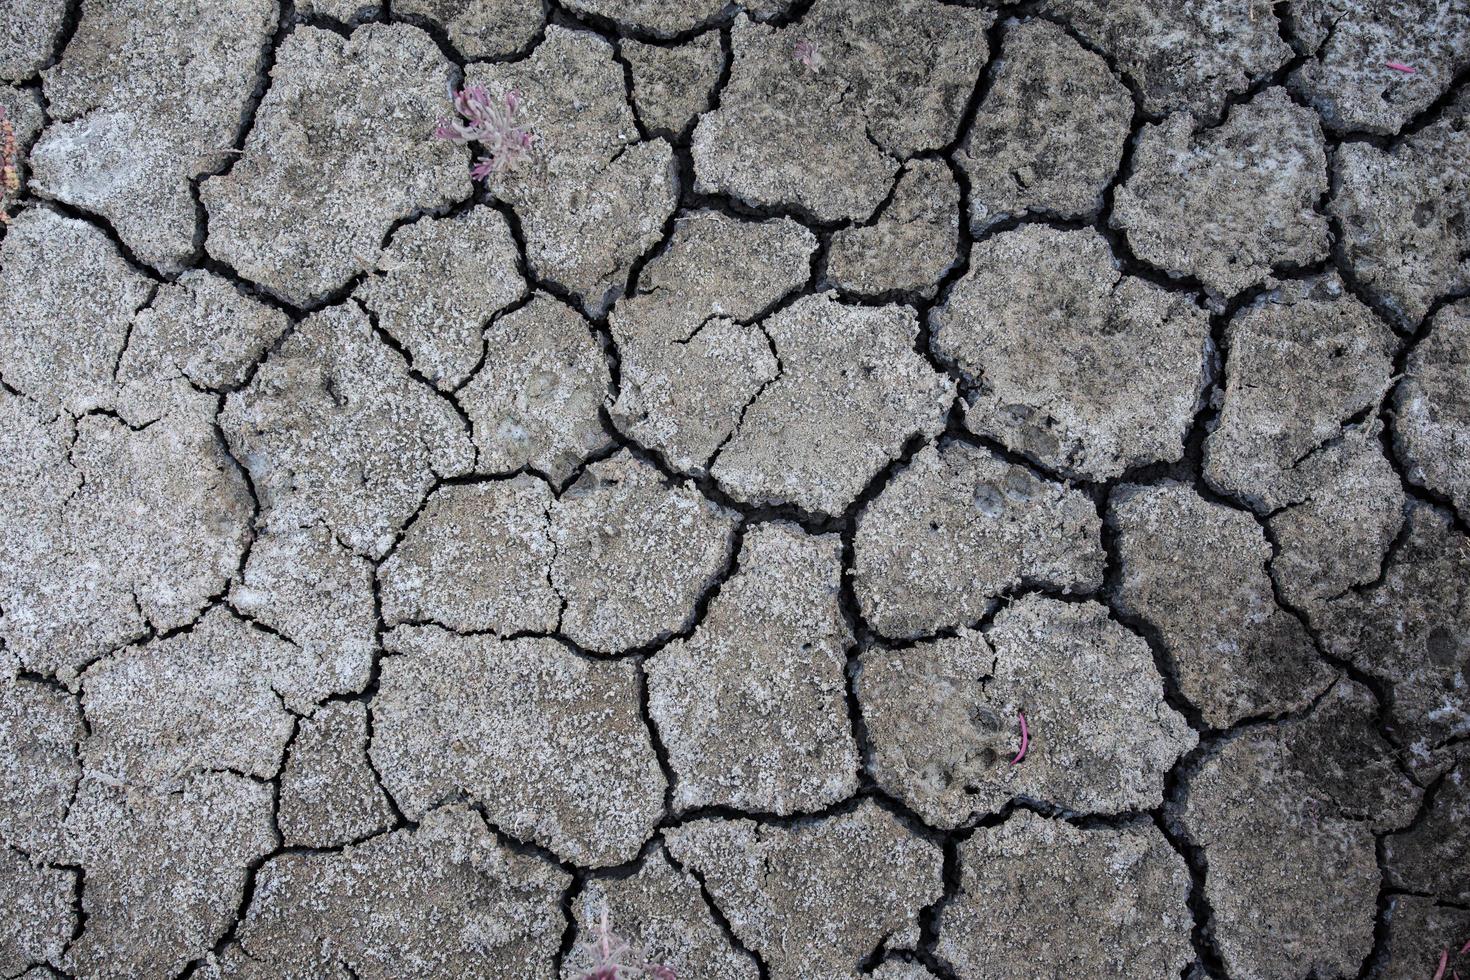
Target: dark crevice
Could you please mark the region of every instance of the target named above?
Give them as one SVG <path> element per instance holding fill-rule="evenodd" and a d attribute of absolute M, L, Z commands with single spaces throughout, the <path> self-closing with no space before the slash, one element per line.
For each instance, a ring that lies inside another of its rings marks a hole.
<path fill-rule="evenodd" d="M 140 259 L 136 255 L 121 237 L 109 219 L 104 216 L 55 198 L 37 195 L 30 207 L 43 207 L 51 209 L 65 217 L 85 223 L 102 232 L 132 271 L 157 283 L 171 282 L 177 275 L 168 275 Z"/>
<path fill-rule="evenodd" d="M 1382 295 L 1359 277 L 1349 252 L 1349 238 L 1344 229 L 1341 216 L 1330 207 L 1326 210 L 1331 246 L 1330 253 L 1333 267 L 1348 292 L 1401 335 L 1408 329 L 1406 318 L 1394 302 Z M 1335 198 L 1341 190 L 1341 179 L 1338 167 L 1338 147 L 1328 146 L 1327 151 L 1329 195 Z"/>
<path fill-rule="evenodd" d="M 648 731 L 650 743 L 656 758 L 665 783 L 662 822 L 667 821 L 675 811 L 674 796 L 678 781 L 677 773 L 672 764 L 668 748 L 662 737 L 660 729 L 650 709 L 649 696 L 649 685 L 646 656 L 636 662 L 636 669 L 639 715 Z"/>
<path fill-rule="evenodd" d="M 1252 80 L 1248 87 L 1241 91 L 1228 93 L 1218 114 L 1200 120 L 1197 132 L 1225 125 L 1235 108 L 1251 104 L 1255 98 L 1268 89 L 1278 87 L 1282 88 L 1293 101 L 1317 115 L 1315 109 L 1298 96 L 1288 84 L 1288 79 L 1304 65 L 1308 59 L 1307 55 L 1299 50 L 1295 37 L 1291 35 L 1283 11 L 1290 8 L 1289 0 L 1278 0 L 1270 6 L 1277 25 L 1278 35 L 1292 52 L 1292 56 L 1275 70 Z"/>
<path fill-rule="evenodd" d="M 355 296 L 353 301 L 368 320 L 373 334 L 378 341 L 398 355 L 409 377 L 433 395 L 435 399 L 447 405 L 454 413 L 474 460 L 469 468 L 473 472 L 478 469 L 478 447 L 474 440 L 474 428 L 468 413 L 460 402 L 455 392 L 443 390 L 414 366 L 412 355 L 390 332 L 380 326 L 378 314 Z"/>
<path fill-rule="evenodd" d="M 585 880 L 583 875 L 575 873 L 560 899 L 560 909 L 565 921 L 565 925 L 559 946 L 552 963 L 551 976 L 562 977 L 567 959 L 574 952 L 578 933 L 575 903 L 577 899 L 585 889 Z"/>
<path fill-rule="evenodd" d="M 641 116 L 638 105 L 633 96 L 634 90 L 634 74 L 632 65 L 623 53 L 621 39 L 612 43 L 612 58 L 622 71 L 627 104 L 640 140 L 646 142 L 661 135 L 651 132 Z"/>
<path fill-rule="evenodd" d="M 1380 874 L 1380 885 L 1377 896 L 1372 949 L 1364 961 L 1357 977 L 1361 980 L 1383 976 L 1389 963 L 1388 943 L 1391 926 L 1391 907 L 1394 896 L 1404 894 L 1414 894 L 1395 887 L 1388 870 L 1387 847 L 1388 838 L 1397 834 L 1410 834 L 1432 817 L 1438 795 L 1448 778 L 1450 770 L 1440 774 L 1423 790 L 1416 814 L 1404 827 L 1375 834 L 1375 861 Z M 1438 898 L 1426 895 L 1421 897 Z"/>
<path fill-rule="evenodd" d="M 919 918 L 920 938 L 916 951 L 920 963 L 943 980 L 954 980 L 960 976 L 959 972 L 937 953 L 944 911 L 964 890 L 959 846 L 972 834 L 972 829 L 946 835 L 942 843 L 943 862 L 942 869 L 943 890 L 940 898 L 921 911 Z"/>
<path fill-rule="evenodd" d="M 463 80 L 463 70 L 468 61 L 467 57 L 459 51 L 445 28 L 435 20 L 417 15 L 393 11 L 389 8 L 384 10 L 383 15 L 384 22 L 415 27 L 430 37 L 444 58 L 453 68 L 450 80 L 450 85 Z"/>
<path fill-rule="evenodd" d="M 732 22 L 739 13 L 739 9 L 732 2 L 715 15 L 685 29 L 675 32 L 657 32 L 626 25 L 612 18 L 586 10 L 573 10 L 562 0 L 550 0 L 549 6 L 550 12 L 549 23 L 566 28 L 595 34 L 615 45 L 621 40 L 629 40 L 660 47 L 676 47 L 694 40 L 713 29 L 720 29 Z"/>
<path fill-rule="evenodd" d="M 1214 911 L 1207 894 L 1208 862 L 1205 850 L 1190 839 L 1180 822 L 1179 816 L 1187 803 L 1190 782 L 1206 760 L 1218 752 L 1226 738 L 1201 740 L 1198 746 L 1175 764 L 1165 778 L 1164 807 L 1154 813 L 1154 821 L 1159 831 L 1183 860 L 1189 872 L 1190 884 L 1187 901 L 1193 920 L 1191 940 L 1197 960 L 1211 976 L 1224 978 L 1229 976 L 1214 937 L 1215 922 Z"/>
<path fill-rule="evenodd" d="M 211 955 L 216 958 L 223 956 L 225 952 L 235 941 L 236 936 L 254 900 L 259 872 L 268 863 L 284 851 L 284 840 L 279 826 L 280 784 L 279 775 L 274 779 L 265 783 L 271 790 L 270 824 L 275 844 L 268 853 L 250 862 L 244 869 L 244 876 L 234 916 L 229 925 L 213 944 Z M 186 967 L 183 976 L 194 976 L 204 963 L 202 959 L 193 962 Z M 299 725 L 293 723 L 292 743 L 299 730 Z"/>
<path fill-rule="evenodd" d="M 65 0 L 65 10 L 61 26 L 55 38 L 51 54 L 38 76 L 59 64 L 67 47 L 79 28 L 83 10 L 83 0 Z"/>
<path fill-rule="evenodd" d="M 669 860 L 678 869 L 688 875 L 697 883 L 706 907 L 713 921 L 722 932 L 730 946 L 747 957 L 755 964 L 759 980 L 770 980 L 771 973 L 769 968 L 762 957 L 743 942 L 733 928 L 728 918 L 715 899 L 708 886 L 703 874 L 680 863 L 673 855 L 669 853 Z"/>
<path fill-rule="evenodd" d="M 197 267 L 203 264 L 207 256 L 207 247 L 209 215 L 200 198 L 200 189 L 203 182 L 212 177 L 229 175 L 243 154 L 246 142 L 253 131 L 259 110 L 269 89 L 278 51 L 295 27 L 293 0 L 281 0 L 276 30 L 262 45 L 255 67 L 256 82 L 242 107 L 235 134 L 229 149 L 220 153 L 223 159 L 216 167 L 202 171 L 189 179 L 189 188 L 195 211 L 195 220 L 192 256 L 183 263 L 187 267 Z"/>
<path fill-rule="evenodd" d="M 1447 113 L 1470 88 L 1470 64 L 1466 64 L 1457 72 L 1441 94 L 1400 128 L 1396 135 L 1385 140 L 1383 146 L 1396 147 L 1441 121 Z M 1342 133 L 1343 139 L 1364 134 Z"/>
<path fill-rule="evenodd" d="M 459 396 L 469 384 L 477 378 L 487 362 L 490 352 L 487 335 L 499 320 L 517 313 L 532 303 L 536 298 L 536 293 L 528 287 L 519 298 L 489 316 L 480 326 L 476 336 L 480 346 L 480 352 L 475 363 L 460 383 L 451 389 L 455 396 Z"/>
<path fill-rule="evenodd" d="M 1448 495 L 1429 487 L 1409 459 L 1409 450 L 1399 431 L 1397 412 L 1399 386 L 1410 376 L 1409 360 L 1428 337 L 1445 307 L 1460 300 L 1460 296 L 1440 296 L 1427 310 L 1423 318 L 1406 336 L 1393 361 L 1390 387 L 1383 397 L 1378 414 L 1381 425 L 1380 437 L 1384 454 L 1399 477 L 1407 499 L 1428 502 L 1447 512 L 1456 531 L 1470 537 L 1470 514 L 1461 513 L 1455 501 Z M 1383 568 L 1386 572 L 1389 563 L 1385 560 Z"/>

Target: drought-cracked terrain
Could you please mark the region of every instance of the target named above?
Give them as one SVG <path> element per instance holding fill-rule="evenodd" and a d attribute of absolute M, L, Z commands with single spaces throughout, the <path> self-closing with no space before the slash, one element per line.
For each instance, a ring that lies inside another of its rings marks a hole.
<path fill-rule="evenodd" d="M 1451 980 L 1470 967 L 1470 0 L 406 0 L 5 0 L 0 5 L 0 101 L 15 132 L 20 181 L 0 243 L 0 978 L 583 978 L 599 918 L 682 980 L 1007 980 L 1094 978 Z M 473 182 L 474 148 L 433 135 L 465 85 L 519 95 L 515 121 L 535 136 L 527 158 Z"/>

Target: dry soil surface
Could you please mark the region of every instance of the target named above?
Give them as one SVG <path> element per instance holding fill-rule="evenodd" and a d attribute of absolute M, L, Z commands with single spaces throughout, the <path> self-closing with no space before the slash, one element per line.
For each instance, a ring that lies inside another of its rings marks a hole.
<path fill-rule="evenodd" d="M 599 918 L 681 980 L 1013 980 L 1099 978 L 1450 980 L 1470 963 L 1470 0 L 0 0 L 0 102 L 17 137 L 20 185 L 0 236 L 0 978 L 582 978 Z M 520 95 L 515 120 L 536 136 L 526 160 L 472 181 L 473 147 L 433 137 L 462 85 Z"/>

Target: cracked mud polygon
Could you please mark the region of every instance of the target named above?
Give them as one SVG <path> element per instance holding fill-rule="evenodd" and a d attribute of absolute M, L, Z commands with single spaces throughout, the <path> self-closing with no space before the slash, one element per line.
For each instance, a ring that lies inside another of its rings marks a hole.
<path fill-rule="evenodd" d="M 15 139 L 16 184 L 0 239 L 0 978 L 556 978 L 590 975 L 600 921 L 680 980 L 970 980 L 1098 977 L 1209 980 L 1454 980 L 1470 964 L 1470 0 L 6 0 L 0 7 L 0 105 Z M 535 141 L 523 160 L 472 180 L 473 148 L 434 135 L 465 85 L 506 96 Z"/>

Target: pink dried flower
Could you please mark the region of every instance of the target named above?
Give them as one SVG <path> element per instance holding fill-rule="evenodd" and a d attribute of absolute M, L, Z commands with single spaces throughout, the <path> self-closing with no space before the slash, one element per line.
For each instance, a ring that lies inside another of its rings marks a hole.
<path fill-rule="evenodd" d="M 1014 766 L 1018 763 L 1023 760 L 1027 753 L 1029 746 L 1029 732 L 1027 722 L 1023 711 L 1018 711 L 1018 715 L 1021 735 L 1020 747 L 1017 754 L 1011 761 L 1010 765 Z"/>
<path fill-rule="evenodd" d="M 801 63 L 815 73 L 819 72 L 823 61 L 815 43 L 807 39 L 800 39 L 795 43 L 793 51 L 795 60 Z"/>
<path fill-rule="evenodd" d="M 476 160 L 470 173 L 473 179 L 487 179 L 491 174 L 515 167 L 528 157 L 536 137 L 528 127 L 516 124 L 515 115 L 522 102 L 521 94 L 513 90 L 500 99 L 493 98 L 485 86 L 476 84 L 451 93 L 453 104 L 459 119 L 444 118 L 438 121 L 434 131 L 435 137 L 464 144 L 479 143 L 489 152 Z"/>
<path fill-rule="evenodd" d="M 641 951 L 636 950 L 610 929 L 608 909 L 604 906 L 599 922 L 592 940 L 583 944 L 583 948 L 589 952 L 594 962 L 591 970 L 583 974 L 580 980 L 629 980 L 636 977 L 646 977 L 652 980 L 678 980 L 675 971 L 667 965 L 648 963 Z"/>
<path fill-rule="evenodd" d="M 1385 67 L 1397 71 L 1408 74 L 1412 74 L 1417 73 L 1415 68 L 1404 63 L 1396 61 L 1390 61 L 1385 63 Z"/>

